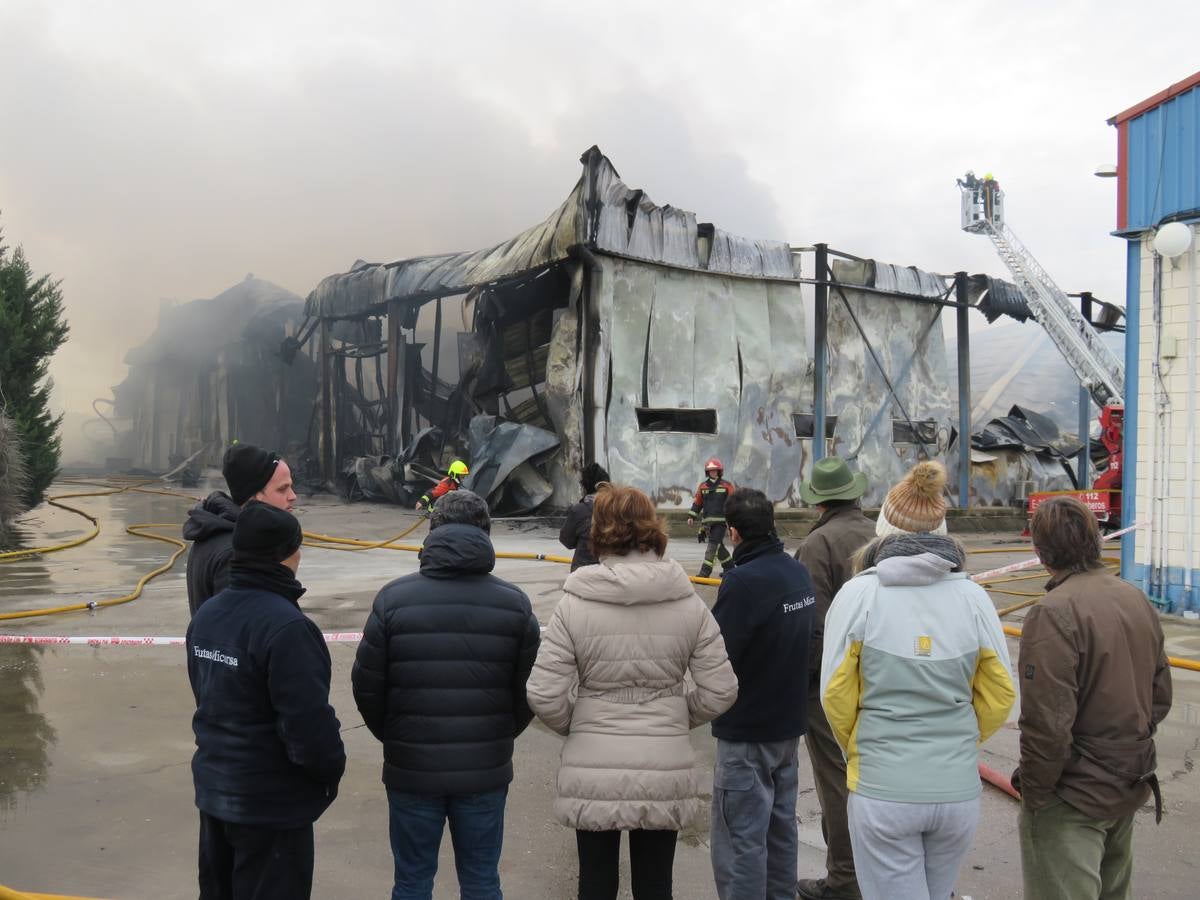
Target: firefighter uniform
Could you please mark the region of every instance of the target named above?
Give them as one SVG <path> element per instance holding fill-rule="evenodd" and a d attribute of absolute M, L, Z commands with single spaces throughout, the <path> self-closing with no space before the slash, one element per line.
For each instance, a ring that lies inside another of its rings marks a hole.
<path fill-rule="evenodd" d="M 725 508 L 728 497 L 736 490 L 733 484 L 723 479 L 723 467 L 718 459 L 709 459 L 705 466 L 707 478 L 697 487 L 691 511 L 693 517 L 700 516 L 703 535 L 707 533 L 707 546 L 703 564 L 699 572 L 700 577 L 711 577 L 715 561 L 720 560 L 723 572 L 731 568 L 732 557 L 724 542 L 726 531 Z"/>
<path fill-rule="evenodd" d="M 440 481 L 418 501 L 417 509 L 431 509 L 433 505 L 440 497 L 461 487 L 462 480 L 469 472 L 467 465 L 460 460 L 454 460 L 449 467 L 447 476 Z"/>

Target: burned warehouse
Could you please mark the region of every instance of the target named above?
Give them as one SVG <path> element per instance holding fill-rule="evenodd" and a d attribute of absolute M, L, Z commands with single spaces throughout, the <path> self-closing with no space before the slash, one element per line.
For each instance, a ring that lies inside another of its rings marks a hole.
<path fill-rule="evenodd" d="M 409 502 L 421 491 L 400 484 L 406 476 L 422 485 L 455 455 L 473 461 L 468 485 L 488 496 L 495 510 L 512 513 L 567 506 L 576 499 L 576 474 L 585 462 L 598 461 L 619 481 L 644 489 L 662 507 L 686 506 L 702 459 L 720 456 L 739 485 L 760 488 L 780 507 L 799 507 L 798 484 L 813 458 L 836 452 L 872 475 L 869 505 L 919 457 L 945 460 L 962 499 L 969 450 L 957 437 L 971 428 L 969 379 L 950 370 L 942 319 L 944 309 L 957 315 L 962 361 L 967 360 L 966 312 L 977 306 L 990 315 L 1022 316 L 1019 291 L 984 276 L 943 276 L 839 253 L 734 235 L 624 184 L 610 161 L 595 146 L 582 156 L 583 174 L 564 203 L 540 224 L 493 248 L 355 267 L 322 280 L 305 304 L 322 377 L 318 459 L 327 480 L 342 472 L 368 494 Z M 350 322 L 363 331 L 363 344 L 340 339 Z M 825 445 L 813 446 L 819 428 Z"/>
<path fill-rule="evenodd" d="M 309 484 L 336 485 L 346 496 L 412 505 L 457 457 L 471 463 L 465 485 L 487 497 L 495 513 L 518 515 L 564 508 L 578 499 L 578 473 L 586 462 L 597 461 L 619 482 L 640 487 L 663 509 L 688 506 L 704 458 L 720 457 L 736 484 L 762 489 L 779 508 L 801 507 L 798 486 L 814 459 L 834 452 L 871 476 L 866 506 L 879 506 L 885 492 L 918 458 L 944 461 L 959 505 L 1016 505 L 1032 491 L 1072 488 L 1078 475 L 1071 457 L 1090 452 L 1074 435 L 1073 389 L 1046 405 L 1021 393 L 1016 402 L 1040 417 L 1034 429 L 1005 428 L 1006 400 L 1022 387 L 1022 372 L 1006 351 L 1003 365 L 976 365 L 977 399 L 972 400 L 969 311 L 1023 321 L 1030 313 L 1014 285 L 982 275 L 941 275 L 812 246 L 740 237 L 625 185 L 610 161 L 595 146 L 582 155 L 582 175 L 564 202 L 538 225 L 485 250 L 356 265 L 322 280 L 303 303 L 287 292 L 253 278 L 216 298 L 165 311 L 157 334 L 130 354 L 131 375 L 115 394 L 126 428 L 122 450 L 135 464 L 160 470 L 193 456 L 214 465 L 223 442 L 236 438 L 279 448 Z M 1097 302 L 1098 326 L 1120 330 L 1119 310 Z M 202 336 L 182 355 L 174 348 L 182 334 Z"/>
<path fill-rule="evenodd" d="M 315 362 L 301 354 L 286 361 L 280 355 L 281 342 L 296 331 L 303 317 L 303 299 L 270 282 L 251 276 L 213 297 L 161 308 L 157 328 L 148 340 L 125 355 L 130 374 L 113 391 L 110 414 L 100 414 L 110 425 L 114 438 L 112 451 L 124 464 L 155 471 L 170 470 L 194 458 L 200 464 L 218 463 L 222 446 L 233 439 L 275 447 L 288 452 L 304 452 L 317 386 Z"/>

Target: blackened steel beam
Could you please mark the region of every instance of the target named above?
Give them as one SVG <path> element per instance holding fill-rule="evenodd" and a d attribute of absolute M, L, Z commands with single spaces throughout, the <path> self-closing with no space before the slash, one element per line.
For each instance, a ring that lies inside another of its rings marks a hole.
<path fill-rule="evenodd" d="M 827 373 L 828 368 L 827 351 L 828 304 L 828 245 L 819 242 L 815 247 L 815 262 L 816 272 L 814 318 L 814 382 L 812 458 L 814 463 L 825 456 L 826 442 L 826 423 Z"/>
<path fill-rule="evenodd" d="M 324 481 L 331 481 L 333 477 L 333 437 L 332 380 L 331 329 L 329 320 L 321 320 L 319 349 L 320 355 L 319 375 L 320 385 L 320 428 L 318 440 L 318 454 L 320 462 L 321 476 Z"/>
<path fill-rule="evenodd" d="M 971 461 L 971 392 L 969 334 L 968 277 L 966 272 L 956 272 L 955 277 L 955 292 L 958 303 L 956 312 L 957 328 L 957 359 L 959 426 L 958 444 L 959 456 L 958 503 L 960 508 L 969 508 L 969 497 Z"/>
<path fill-rule="evenodd" d="M 393 302 L 388 305 L 387 320 L 387 364 L 386 387 L 388 433 L 387 452 L 393 456 L 399 456 L 404 447 L 401 437 L 401 426 L 400 417 L 402 404 L 400 394 L 400 379 L 402 360 L 402 342 L 400 322 L 401 317 L 400 304 Z"/>
<path fill-rule="evenodd" d="M 439 364 L 442 324 L 443 306 L 441 296 L 436 300 L 432 357 L 431 382 L 434 387 L 435 393 L 438 380 Z"/>

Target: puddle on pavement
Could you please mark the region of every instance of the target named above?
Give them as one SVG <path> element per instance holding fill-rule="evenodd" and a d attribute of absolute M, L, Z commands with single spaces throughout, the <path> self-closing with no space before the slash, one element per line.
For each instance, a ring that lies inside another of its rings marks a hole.
<path fill-rule="evenodd" d="M 49 752 L 57 740 L 56 731 L 40 708 L 44 686 L 41 675 L 41 658 L 45 648 L 19 645 L 2 645 L 0 649 L 0 818 L 6 817 L 18 804 L 21 795 L 44 787 L 50 765 Z"/>
<path fill-rule="evenodd" d="M 169 545 L 128 534 L 125 527 L 141 523 L 165 523 L 160 533 L 178 535 L 193 500 L 144 494 L 128 493 L 119 495 L 75 498 L 64 501 L 99 518 L 100 535 L 80 546 L 59 553 L 0 562 L 0 613 L 48 605 L 49 599 L 93 599 L 106 596 L 118 596 L 131 589 L 142 574 L 168 558 L 172 549 Z M 44 504 L 21 517 L 11 528 L 7 540 L 15 549 L 66 542 L 88 533 L 92 523 L 79 515 Z M 50 495 L 93 489 L 55 484 Z M 182 578 L 183 565 L 177 563 L 176 570 L 162 579 Z"/>

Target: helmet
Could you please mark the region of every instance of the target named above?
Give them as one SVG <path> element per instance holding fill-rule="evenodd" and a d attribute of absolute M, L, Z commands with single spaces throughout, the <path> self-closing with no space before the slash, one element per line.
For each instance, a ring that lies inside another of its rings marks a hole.
<path fill-rule="evenodd" d="M 714 469 L 723 472 L 724 468 L 720 458 L 712 457 L 704 464 L 704 470 L 706 473 Z"/>
<path fill-rule="evenodd" d="M 468 466 L 462 461 L 455 459 L 450 465 L 448 471 L 448 475 L 455 477 L 461 477 L 469 474 Z"/>

